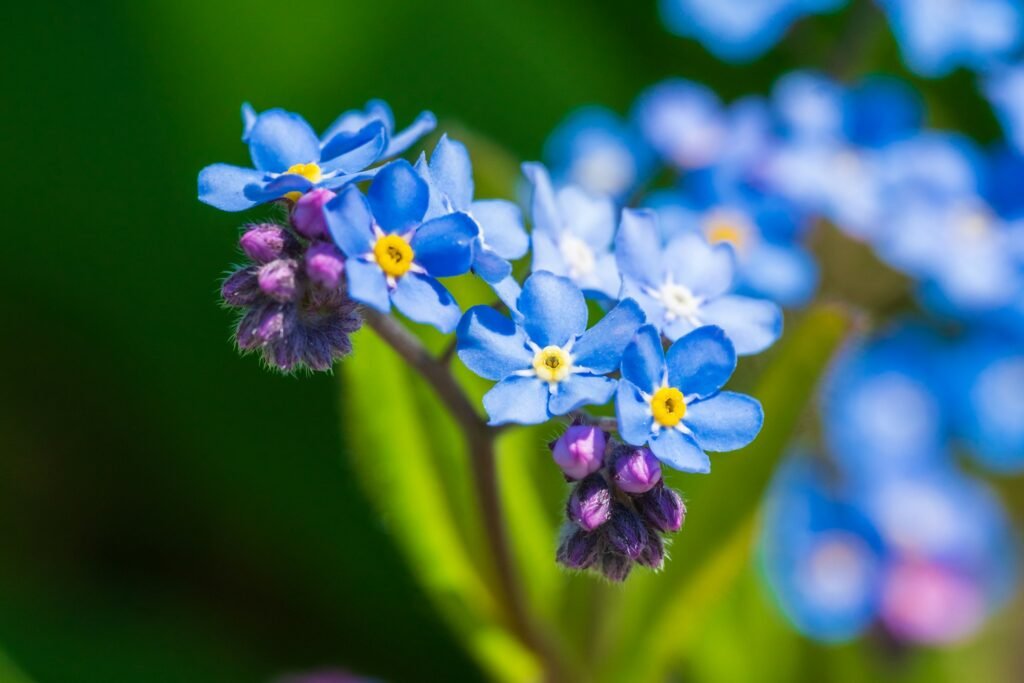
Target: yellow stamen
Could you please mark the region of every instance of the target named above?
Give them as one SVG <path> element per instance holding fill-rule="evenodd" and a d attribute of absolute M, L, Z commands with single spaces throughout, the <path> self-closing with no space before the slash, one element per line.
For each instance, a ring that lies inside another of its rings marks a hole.
<path fill-rule="evenodd" d="M 673 387 L 663 387 L 656 392 L 651 400 L 651 408 L 654 419 L 662 426 L 671 428 L 677 426 L 686 414 L 686 402 L 681 391 Z"/>
<path fill-rule="evenodd" d="M 560 382 L 570 374 L 572 367 L 572 360 L 568 353 L 558 346 L 547 346 L 536 353 L 533 362 L 533 367 L 538 378 L 547 383 Z"/>
<path fill-rule="evenodd" d="M 314 184 L 319 182 L 322 178 L 322 172 L 317 163 L 302 163 L 294 164 L 285 171 L 286 174 L 298 175 L 305 178 Z M 301 198 L 302 192 L 288 192 L 284 196 L 293 202 L 297 202 Z"/>
<path fill-rule="evenodd" d="M 373 252 L 376 262 L 387 275 L 394 277 L 399 277 L 405 274 L 412 266 L 414 255 L 414 251 L 406 240 L 396 234 L 389 234 L 379 238 L 374 245 Z"/>
<path fill-rule="evenodd" d="M 716 223 L 709 224 L 705 231 L 707 239 L 711 244 L 728 243 L 737 248 L 741 247 L 745 240 L 745 233 L 736 226 L 728 223 Z"/>

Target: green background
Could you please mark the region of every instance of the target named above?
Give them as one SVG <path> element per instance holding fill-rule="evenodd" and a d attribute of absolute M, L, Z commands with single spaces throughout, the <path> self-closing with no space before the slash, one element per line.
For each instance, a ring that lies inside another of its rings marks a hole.
<path fill-rule="evenodd" d="M 319 129 L 340 112 L 378 96 L 392 103 L 400 126 L 426 107 L 487 137 L 521 159 L 538 158 L 545 136 L 572 107 L 599 102 L 624 112 L 641 88 L 674 74 L 708 83 L 727 98 L 768 89 L 773 79 L 793 67 L 820 65 L 836 48 L 846 15 L 816 18 L 799 26 L 786 43 L 752 66 L 732 67 L 717 62 L 696 44 L 667 35 L 659 25 L 653 1 L 525 0 L 504 3 L 469 0 L 280 3 L 180 0 L 172 2 L 18 3 L 6 8 L 1 54 L 4 102 L 0 108 L 6 201 L 0 271 L 0 645 L 17 669 L 0 659 L 0 681 L 15 680 L 19 669 L 34 681 L 258 681 L 291 670 L 338 664 L 393 680 L 475 680 L 481 674 L 436 618 L 348 469 L 334 383 L 331 376 L 288 378 L 264 372 L 253 358 L 238 359 L 230 342 L 231 314 L 217 306 L 219 279 L 234 260 L 240 218 L 197 203 L 194 176 L 208 162 L 246 163 L 238 110 L 242 101 L 300 111 Z M 781 672 L 798 669 L 815 680 L 825 672 L 858 672 L 859 649 L 826 652 L 788 636 L 750 575 L 699 636 L 703 655 L 690 663 L 691 674 L 713 678 L 743 674 L 736 624 L 769 624 L 759 647 Z M 924 85 L 936 120 L 990 140 L 998 131 L 965 74 Z M 880 30 L 855 58 L 859 68 L 901 71 L 891 39 Z"/>

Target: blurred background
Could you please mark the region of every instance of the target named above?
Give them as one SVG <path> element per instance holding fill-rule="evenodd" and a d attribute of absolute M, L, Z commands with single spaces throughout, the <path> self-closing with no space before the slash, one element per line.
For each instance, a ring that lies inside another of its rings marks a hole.
<path fill-rule="evenodd" d="M 780 74 L 826 62 L 854 9 L 802 20 L 783 42 L 751 65 L 726 65 L 697 44 L 664 31 L 655 3 L 588 0 L 313 2 L 294 7 L 261 0 L 240 3 L 188 0 L 140 3 L 17 3 L 8 8 L 2 44 L 6 101 L 0 109 L 9 204 L 0 281 L 4 307 L 0 387 L 0 681 L 261 681 L 288 672 L 338 665 L 388 680 L 478 680 L 484 677 L 433 613 L 346 465 L 346 434 L 339 428 L 336 377 L 282 377 L 263 370 L 254 358 L 239 359 L 230 341 L 232 314 L 217 306 L 220 278 L 235 259 L 239 219 L 196 202 L 196 172 L 213 161 L 246 162 L 237 109 L 242 102 L 299 111 L 319 130 L 342 111 L 379 96 L 393 105 L 400 126 L 425 108 L 488 139 L 520 159 L 539 159 L 548 133 L 576 106 L 597 102 L 624 113 L 641 90 L 671 75 L 710 84 L 723 99 L 767 93 Z M 913 663 L 882 643 L 820 646 L 793 633 L 750 569 L 704 625 L 683 679 L 742 680 L 748 655 L 784 680 L 855 680 L 870 672 L 898 678 L 1009 680 L 1024 662 L 1019 602 L 1003 610 L 982 633 L 951 652 L 927 654 Z M 999 125 L 966 72 L 928 81 L 905 70 L 891 34 L 878 30 L 861 53 L 865 70 L 896 74 L 911 81 L 927 101 L 930 124 L 960 130 L 984 144 L 1000 137 Z M 1007 477 L 996 482 L 1016 522 L 1024 517 L 1020 481 Z"/>

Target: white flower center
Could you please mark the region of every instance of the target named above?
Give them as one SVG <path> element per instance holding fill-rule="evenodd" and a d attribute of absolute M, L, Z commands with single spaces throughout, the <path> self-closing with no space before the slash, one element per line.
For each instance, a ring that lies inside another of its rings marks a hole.
<path fill-rule="evenodd" d="M 683 285 L 675 283 L 670 276 L 658 290 L 650 290 L 646 292 L 662 303 L 666 311 L 665 316 L 666 320 L 671 322 L 677 319 L 685 319 L 695 326 L 701 325 L 698 315 L 700 308 L 704 302 L 703 298 L 695 296 L 690 289 Z"/>
<path fill-rule="evenodd" d="M 575 236 L 566 234 L 561 237 L 559 247 L 563 258 L 569 270 L 569 274 L 572 279 L 576 279 L 587 276 L 595 270 L 596 264 L 596 259 L 593 251 L 587 243 Z"/>

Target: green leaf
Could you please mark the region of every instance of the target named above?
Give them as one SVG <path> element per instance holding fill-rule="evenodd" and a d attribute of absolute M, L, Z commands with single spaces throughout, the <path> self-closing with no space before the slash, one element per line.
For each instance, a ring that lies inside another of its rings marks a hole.
<path fill-rule="evenodd" d="M 0 683 L 32 683 L 32 680 L 22 671 L 16 665 L 1 649 L 0 652 Z"/>
<path fill-rule="evenodd" d="M 700 613 L 728 588 L 749 560 L 754 515 L 777 461 L 790 442 L 825 367 L 850 327 L 850 317 L 842 308 L 821 305 L 807 312 L 797 326 L 786 333 L 752 393 L 763 403 L 766 417 L 765 426 L 755 442 L 741 452 L 714 456 L 711 475 L 685 478 L 688 518 L 671 549 L 672 557 L 662 574 L 645 573 L 630 578 L 615 618 L 617 637 L 613 638 L 608 661 L 599 668 L 602 680 L 661 680 L 675 657 L 681 652 L 695 624 L 700 624 Z M 669 479 L 680 485 L 682 477 L 673 473 Z"/>

